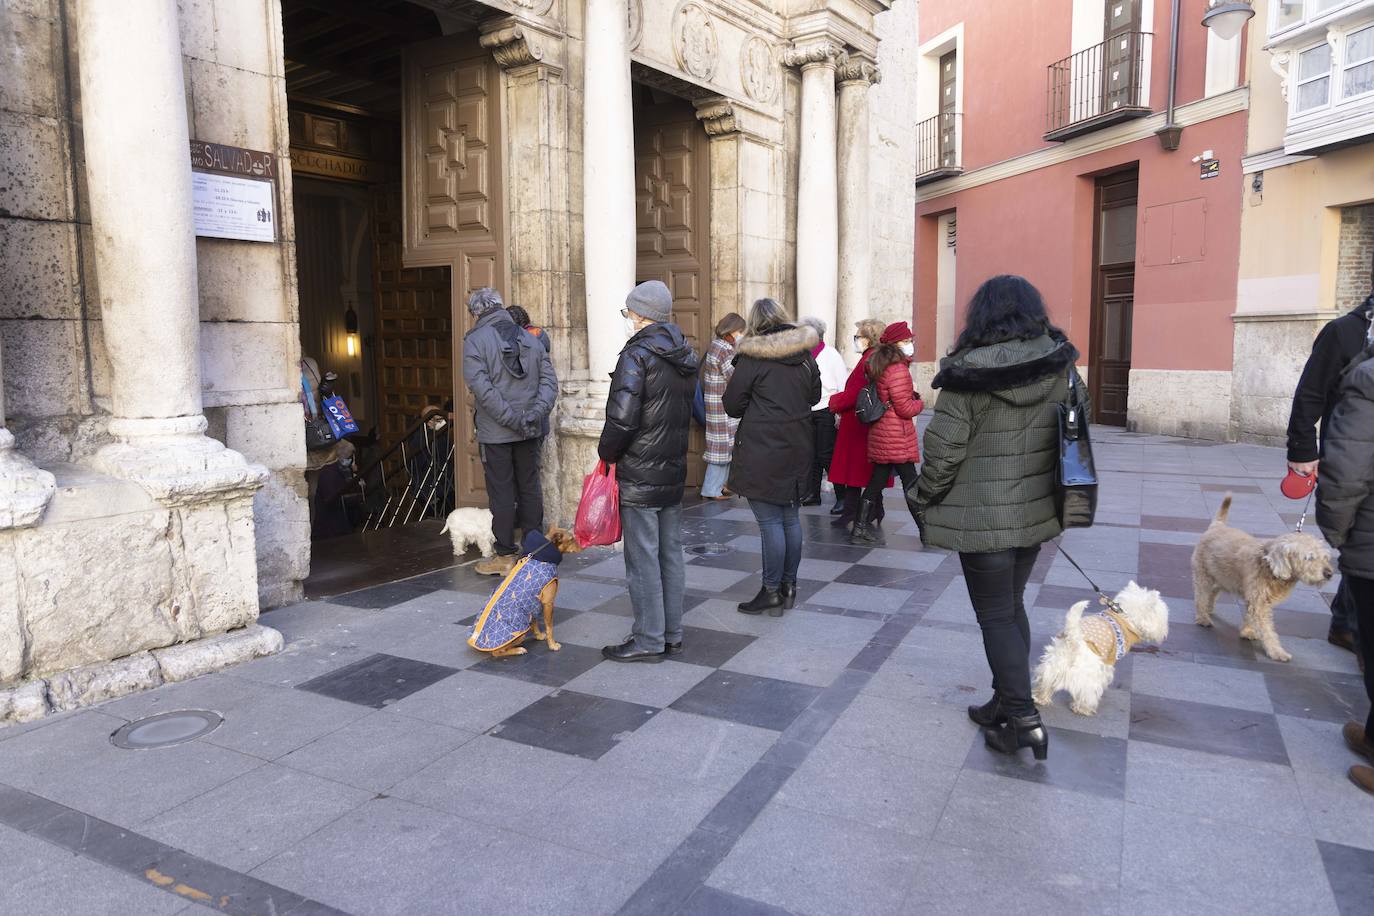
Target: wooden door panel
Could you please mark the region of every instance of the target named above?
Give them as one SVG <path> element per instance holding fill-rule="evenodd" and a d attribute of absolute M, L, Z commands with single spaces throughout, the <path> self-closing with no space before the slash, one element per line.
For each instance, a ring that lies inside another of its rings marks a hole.
<path fill-rule="evenodd" d="M 1127 421 L 1132 341 L 1134 273 L 1133 268 L 1101 269 L 1099 275 L 1097 330 L 1093 346 L 1096 380 L 1095 421 L 1106 425 L 1125 426 Z"/>

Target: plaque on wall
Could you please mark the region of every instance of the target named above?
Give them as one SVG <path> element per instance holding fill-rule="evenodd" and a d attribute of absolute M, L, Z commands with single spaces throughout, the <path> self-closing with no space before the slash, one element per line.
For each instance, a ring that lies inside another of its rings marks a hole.
<path fill-rule="evenodd" d="M 275 164 L 272 154 L 199 141 L 191 141 L 191 152 L 195 235 L 204 237 L 269 242 L 276 242 Z"/>

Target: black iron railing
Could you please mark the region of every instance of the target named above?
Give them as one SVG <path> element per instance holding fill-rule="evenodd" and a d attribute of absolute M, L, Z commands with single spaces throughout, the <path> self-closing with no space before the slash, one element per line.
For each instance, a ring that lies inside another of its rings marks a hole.
<path fill-rule="evenodd" d="M 366 514 L 363 530 L 373 530 L 407 524 L 421 519 L 444 517 L 454 506 L 453 467 L 454 445 L 446 414 L 439 407 L 429 406 L 395 444 L 357 473 Z"/>
<path fill-rule="evenodd" d="M 1143 32 L 1126 32 L 1048 65 L 1047 139 L 1059 140 L 1148 113 L 1146 75 L 1151 35 Z"/>
<path fill-rule="evenodd" d="M 917 155 L 916 178 L 918 183 L 936 180 L 962 172 L 960 153 L 960 138 L 962 130 L 962 113 L 945 112 L 917 123 L 916 129 L 917 139 Z"/>

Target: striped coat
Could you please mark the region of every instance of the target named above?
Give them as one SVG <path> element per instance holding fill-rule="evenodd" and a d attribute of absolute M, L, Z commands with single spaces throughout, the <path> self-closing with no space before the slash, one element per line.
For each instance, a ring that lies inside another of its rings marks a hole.
<path fill-rule="evenodd" d="M 739 421 L 728 416 L 723 405 L 722 399 L 729 381 L 734 371 L 734 346 L 723 338 L 715 338 L 706 352 L 702 376 L 702 384 L 706 415 L 706 447 L 703 458 L 706 463 L 714 465 L 729 465 L 732 461 L 735 439 Z"/>

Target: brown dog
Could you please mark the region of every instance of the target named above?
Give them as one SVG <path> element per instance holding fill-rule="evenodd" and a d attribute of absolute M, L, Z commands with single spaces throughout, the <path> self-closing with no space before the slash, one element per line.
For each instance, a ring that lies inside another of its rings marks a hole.
<path fill-rule="evenodd" d="M 531 631 L 537 640 L 543 640 L 552 652 L 562 648 L 553 638 L 553 616 L 558 588 L 557 566 L 564 556 L 582 550 L 576 539 L 569 531 L 554 526 L 547 534 L 545 543 L 532 542 L 526 537 L 527 554 L 505 578 L 474 623 L 468 644 L 497 658 L 527 654 L 523 644 Z"/>
<path fill-rule="evenodd" d="M 1244 608 L 1239 637 L 1259 641 L 1268 657 L 1277 661 L 1290 661 L 1292 656 L 1281 645 L 1273 623 L 1273 608 L 1289 596 L 1298 582 L 1319 586 L 1329 581 L 1334 575 L 1330 551 L 1322 541 L 1309 534 L 1292 532 L 1264 541 L 1225 525 L 1233 498 L 1227 494 L 1216 517 L 1202 537 L 1192 556 L 1197 625 L 1211 627 L 1216 598 L 1220 592 L 1235 594 L 1244 602 Z"/>

